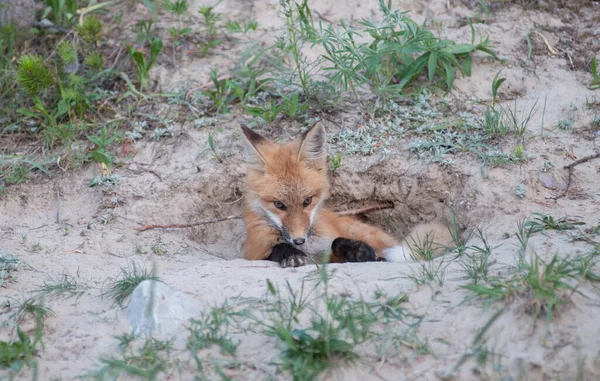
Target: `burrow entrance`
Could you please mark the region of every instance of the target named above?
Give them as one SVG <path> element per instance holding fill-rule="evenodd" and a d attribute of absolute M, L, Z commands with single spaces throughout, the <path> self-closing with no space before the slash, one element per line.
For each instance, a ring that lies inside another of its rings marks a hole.
<path fill-rule="evenodd" d="M 361 160 L 365 158 L 349 158 L 345 169 L 340 169 L 330 174 L 332 185 L 332 195 L 326 204 L 337 211 L 358 209 L 374 205 L 393 204 L 393 208 L 369 212 L 358 216 L 362 220 L 377 226 L 401 238 L 407 234 L 413 226 L 433 220 L 442 215 L 447 215 L 449 208 L 454 210 L 460 224 L 466 224 L 476 200 L 474 192 L 469 191 L 468 183 L 469 175 L 450 169 L 427 164 L 418 158 L 392 157 L 375 164 Z M 195 205 L 196 211 L 190 221 L 198 220 L 198 215 L 209 216 L 241 215 L 244 186 L 244 168 L 227 178 L 222 178 L 217 182 L 224 187 L 219 191 L 207 183 L 198 194 L 199 202 Z M 191 228 L 189 232 L 189 237 L 203 246 L 212 254 L 225 259 L 234 259 L 242 257 L 241 248 L 246 235 L 243 220 L 233 220 L 220 223 Z M 232 194 L 223 201 L 223 189 L 230 189 Z M 222 198 L 218 203 L 214 200 L 218 197 Z M 210 176 L 204 180 L 210 182 Z"/>

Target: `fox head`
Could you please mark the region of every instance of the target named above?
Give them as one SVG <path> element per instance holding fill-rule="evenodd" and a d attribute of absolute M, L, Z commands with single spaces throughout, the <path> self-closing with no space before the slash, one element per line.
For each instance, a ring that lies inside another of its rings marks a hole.
<path fill-rule="evenodd" d="M 246 202 L 248 207 L 263 218 L 281 233 L 281 237 L 288 243 L 295 245 L 302 245 L 310 238 L 312 227 L 319 217 L 319 208 L 328 196 L 330 186 L 328 177 L 326 151 L 326 133 L 322 124 L 318 122 L 299 137 L 286 144 L 279 144 L 260 135 L 245 126 L 241 126 L 244 136 L 247 166 L 247 179 Z"/>

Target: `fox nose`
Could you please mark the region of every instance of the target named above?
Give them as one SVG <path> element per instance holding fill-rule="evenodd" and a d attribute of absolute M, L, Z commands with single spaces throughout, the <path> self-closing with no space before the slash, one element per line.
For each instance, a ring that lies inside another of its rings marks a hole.
<path fill-rule="evenodd" d="M 305 239 L 303 238 L 294 238 L 293 241 L 294 244 L 297 245 L 301 245 L 305 243 Z"/>

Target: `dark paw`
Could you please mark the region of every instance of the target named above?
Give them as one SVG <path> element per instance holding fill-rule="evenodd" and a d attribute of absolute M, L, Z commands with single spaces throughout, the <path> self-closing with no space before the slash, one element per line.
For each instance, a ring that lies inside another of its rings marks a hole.
<path fill-rule="evenodd" d="M 332 244 L 332 255 L 334 255 L 346 262 L 363 262 L 378 261 L 378 259 L 373 248 L 364 242 L 340 237 L 334 240 Z"/>
<path fill-rule="evenodd" d="M 286 243 L 282 243 L 273 247 L 272 253 L 267 259 L 275 262 L 279 262 L 282 268 L 293 267 L 298 267 L 306 265 L 308 262 L 308 258 L 305 253 L 297 249 L 291 245 Z"/>

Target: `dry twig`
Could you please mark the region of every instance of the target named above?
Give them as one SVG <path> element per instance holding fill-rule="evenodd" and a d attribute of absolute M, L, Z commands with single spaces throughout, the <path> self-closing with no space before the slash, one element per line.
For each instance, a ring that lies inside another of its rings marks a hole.
<path fill-rule="evenodd" d="M 557 200 L 567 195 L 568 192 L 572 183 L 573 173 L 573 168 L 578 165 L 600 157 L 600 153 L 595 153 L 597 154 L 590 155 L 575 161 L 569 164 L 564 166 L 563 169 L 568 169 L 568 176 L 566 186 L 562 193 L 558 195 L 553 197 L 549 197 L 548 199 Z"/>
<path fill-rule="evenodd" d="M 350 215 L 350 216 L 362 214 L 373 211 L 379 210 L 390 209 L 394 207 L 394 205 L 391 201 L 386 204 L 369 206 L 358 209 L 343 211 L 336 212 L 337 214 L 342 216 L 346 216 Z"/>
<path fill-rule="evenodd" d="M 147 230 L 154 229 L 177 229 L 193 227 L 208 224 L 216 223 L 234 219 L 240 219 L 242 216 L 229 216 L 227 217 L 217 218 L 200 221 L 195 223 L 185 224 L 174 224 L 164 225 L 154 224 L 146 225 L 140 228 L 135 228 L 135 230 L 142 232 Z"/>

